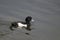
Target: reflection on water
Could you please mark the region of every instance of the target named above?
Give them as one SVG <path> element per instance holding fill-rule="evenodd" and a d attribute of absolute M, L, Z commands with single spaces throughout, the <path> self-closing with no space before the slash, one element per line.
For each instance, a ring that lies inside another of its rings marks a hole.
<path fill-rule="evenodd" d="M 5 20 L 3 20 L 2 19 L 0 20 L 0 38 L 2 38 L 6 36 L 18 31 L 18 32 L 20 32 L 27 35 L 30 35 L 30 33 L 29 32 L 25 32 L 29 30 L 24 29 L 24 30 L 22 29 L 22 31 L 19 31 L 20 29 L 16 31 L 16 30 L 12 31 L 9 28 L 11 24 L 11 21 L 8 21 L 7 20 L 5 21 Z M 27 30 L 24 32 L 24 30 Z M 22 32 L 23 31 L 23 32 Z"/>

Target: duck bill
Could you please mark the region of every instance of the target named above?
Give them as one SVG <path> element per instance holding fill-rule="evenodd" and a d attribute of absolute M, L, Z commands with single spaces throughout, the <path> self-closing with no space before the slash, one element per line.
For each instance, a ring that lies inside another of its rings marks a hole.
<path fill-rule="evenodd" d="M 32 19 L 31 22 L 34 22 L 34 19 Z"/>

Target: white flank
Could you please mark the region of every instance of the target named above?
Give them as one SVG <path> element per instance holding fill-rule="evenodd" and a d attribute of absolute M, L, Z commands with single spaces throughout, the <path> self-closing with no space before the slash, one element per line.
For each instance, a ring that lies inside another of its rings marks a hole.
<path fill-rule="evenodd" d="M 28 27 L 27 26 L 26 24 L 18 23 L 18 28 L 22 29 L 20 28 L 24 27 Z"/>

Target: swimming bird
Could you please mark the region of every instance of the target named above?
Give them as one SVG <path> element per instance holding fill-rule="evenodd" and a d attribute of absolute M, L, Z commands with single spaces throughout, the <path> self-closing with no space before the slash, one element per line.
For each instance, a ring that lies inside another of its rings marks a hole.
<path fill-rule="evenodd" d="M 29 31 L 31 31 L 31 27 L 29 26 L 31 26 L 31 22 L 35 22 L 34 21 L 31 16 L 27 16 L 25 19 L 25 22 L 21 21 L 13 22 L 11 23 L 10 30 L 14 31 L 13 30 L 15 29 L 12 28 L 18 28 L 23 29 L 24 28 Z"/>

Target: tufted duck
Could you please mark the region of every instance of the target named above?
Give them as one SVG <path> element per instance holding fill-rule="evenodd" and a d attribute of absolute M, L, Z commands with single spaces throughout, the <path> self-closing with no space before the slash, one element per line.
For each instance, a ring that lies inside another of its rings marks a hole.
<path fill-rule="evenodd" d="M 11 23 L 10 30 L 14 31 L 13 30 L 15 29 L 12 28 L 21 28 L 19 29 L 24 28 L 27 29 L 25 30 L 31 31 L 31 27 L 30 29 L 31 23 L 30 24 L 31 20 L 33 22 L 34 21 L 31 16 L 27 16 L 25 20 L 25 22 L 20 21 L 14 22 Z"/>

